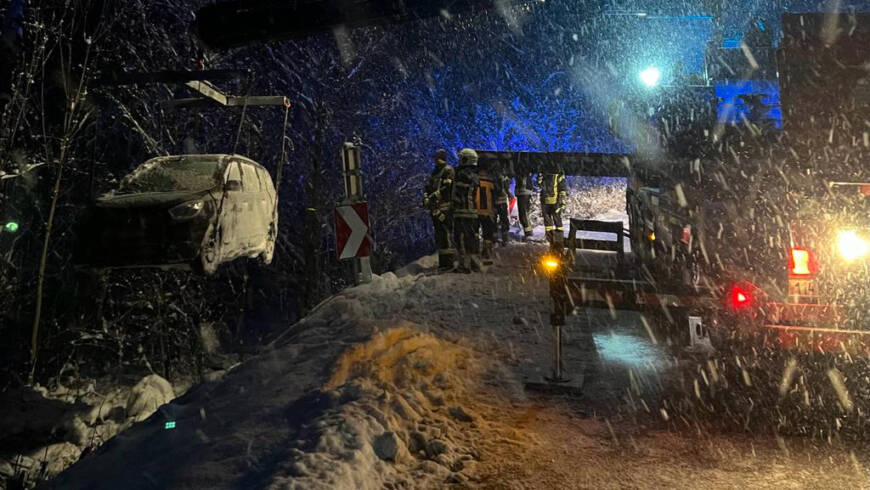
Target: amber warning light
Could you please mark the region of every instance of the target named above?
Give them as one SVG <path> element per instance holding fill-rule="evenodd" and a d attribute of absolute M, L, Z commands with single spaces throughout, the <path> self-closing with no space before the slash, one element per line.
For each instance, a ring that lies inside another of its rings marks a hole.
<path fill-rule="evenodd" d="M 560 267 L 560 263 L 559 259 L 551 255 L 544 255 L 541 260 L 541 264 L 545 271 L 549 274 L 556 272 Z"/>

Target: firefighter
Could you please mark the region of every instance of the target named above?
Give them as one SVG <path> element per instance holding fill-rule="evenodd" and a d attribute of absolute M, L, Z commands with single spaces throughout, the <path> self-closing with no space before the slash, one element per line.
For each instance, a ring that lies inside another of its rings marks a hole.
<path fill-rule="evenodd" d="M 458 253 L 458 269 L 463 272 L 479 271 L 483 269 L 479 254 L 480 244 L 480 225 L 478 213 L 475 201 L 479 185 L 479 175 L 477 165 L 478 155 L 474 150 L 466 148 L 459 152 L 459 164 L 457 168 L 452 191 L 452 207 L 454 222 L 454 239 Z"/>
<path fill-rule="evenodd" d="M 507 244 L 509 237 L 509 203 L 512 197 L 510 186 L 510 182 L 511 178 L 500 168 L 495 178 L 495 185 L 494 189 L 495 197 L 495 217 L 494 228 L 497 228 L 499 233 L 498 238 L 499 245 L 504 246 Z"/>
<path fill-rule="evenodd" d="M 531 202 L 532 191 L 531 174 L 521 174 L 516 177 L 515 193 L 517 197 L 518 216 L 520 224 L 522 228 L 524 239 L 527 239 L 533 235 L 533 229 L 529 217 Z"/>
<path fill-rule="evenodd" d="M 454 168 L 447 164 L 447 151 L 439 148 L 434 154 L 435 166 L 426 184 L 423 201 L 424 207 L 428 209 L 432 219 L 437 250 L 439 259 L 438 266 L 438 272 L 444 272 L 454 269 L 455 251 L 453 244 L 453 220 L 451 214 L 451 191 L 455 173 Z"/>
<path fill-rule="evenodd" d="M 567 199 L 567 187 L 564 173 L 559 168 L 551 168 L 538 173 L 538 185 L 540 189 L 541 206 L 543 215 L 547 240 L 552 248 L 561 247 L 564 237 L 561 213 Z"/>
<path fill-rule="evenodd" d="M 486 265 L 491 265 L 493 254 L 492 250 L 495 239 L 496 221 L 495 210 L 496 180 L 492 174 L 479 165 L 478 166 L 479 187 L 475 197 L 475 203 L 482 233 L 483 244 L 481 252 L 482 263 Z"/>

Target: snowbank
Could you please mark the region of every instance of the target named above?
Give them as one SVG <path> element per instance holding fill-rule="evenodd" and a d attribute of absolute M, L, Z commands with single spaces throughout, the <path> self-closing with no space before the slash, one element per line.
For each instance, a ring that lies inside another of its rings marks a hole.
<path fill-rule="evenodd" d="M 49 389 L 40 386 L 9 389 L 0 396 L 0 488 L 32 483 L 53 477 L 77 461 L 84 454 L 154 413 L 159 407 L 173 399 L 176 391 L 168 381 L 157 375 L 143 377 L 135 386 L 122 386 L 117 384 L 99 383 L 105 393 L 97 393 L 97 382 L 93 380 L 77 388 L 71 388 L 61 385 Z M 178 386 L 181 392 L 185 386 Z"/>
<path fill-rule="evenodd" d="M 474 351 L 432 335 L 427 326 L 398 319 L 395 314 L 410 300 L 421 276 L 407 271 L 400 277 L 391 272 L 329 299 L 271 343 L 264 353 L 243 363 L 220 380 L 199 385 L 107 443 L 49 483 L 49 488 L 218 488 L 237 487 L 305 489 L 318 488 L 435 488 L 476 478 L 474 465 L 487 424 L 478 414 L 474 400 L 479 387 L 481 364 Z M 415 267 L 425 269 L 425 257 Z"/>

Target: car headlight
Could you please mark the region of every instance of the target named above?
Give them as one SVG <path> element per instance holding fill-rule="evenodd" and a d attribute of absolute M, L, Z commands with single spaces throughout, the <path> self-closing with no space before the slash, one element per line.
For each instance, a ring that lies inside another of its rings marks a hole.
<path fill-rule="evenodd" d="M 866 239 L 858 234 L 855 230 L 841 230 L 838 235 L 838 246 L 841 257 L 848 262 L 851 262 L 862 258 L 866 256 L 870 253 L 870 242 Z"/>
<path fill-rule="evenodd" d="M 170 216 L 175 220 L 182 221 L 191 219 L 200 214 L 204 207 L 204 202 L 200 200 L 183 203 L 172 208 L 169 211 Z"/>

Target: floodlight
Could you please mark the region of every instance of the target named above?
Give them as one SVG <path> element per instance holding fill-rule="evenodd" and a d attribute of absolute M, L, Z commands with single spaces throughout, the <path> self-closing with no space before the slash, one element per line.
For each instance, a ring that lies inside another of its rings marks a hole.
<path fill-rule="evenodd" d="M 651 88 L 656 86 L 661 78 L 661 74 L 658 68 L 651 66 L 646 68 L 639 73 L 639 77 L 642 83 L 646 86 Z"/>

